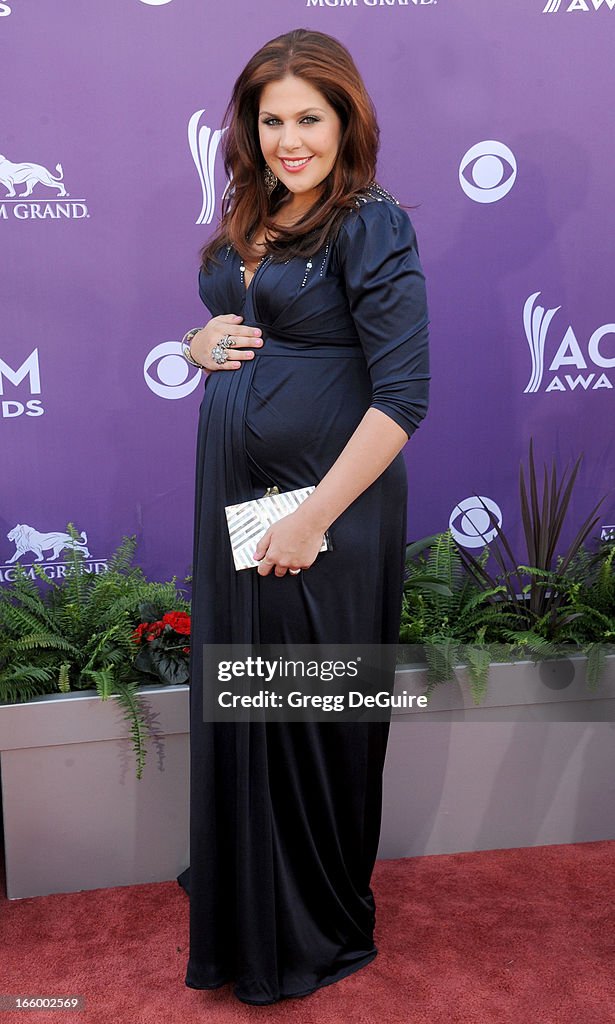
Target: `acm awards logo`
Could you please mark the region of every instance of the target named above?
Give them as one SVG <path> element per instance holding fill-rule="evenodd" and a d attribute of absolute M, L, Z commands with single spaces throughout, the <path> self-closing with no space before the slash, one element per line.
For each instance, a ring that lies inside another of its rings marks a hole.
<path fill-rule="evenodd" d="M 615 0 L 572 0 L 568 2 L 560 0 L 548 0 L 542 12 L 546 14 L 551 13 L 556 13 L 560 10 L 565 13 L 576 12 L 594 12 L 599 10 L 603 7 L 611 11 L 615 8 Z"/>
<path fill-rule="evenodd" d="M 33 568 L 34 563 L 41 564 L 47 576 L 53 580 L 65 578 L 73 572 L 73 563 L 59 558 L 65 549 L 80 551 L 83 556 L 82 570 L 88 571 L 97 575 L 107 570 L 107 559 L 93 559 L 88 547 L 88 539 L 85 530 L 80 532 L 80 539 L 73 538 L 70 533 L 57 531 L 43 532 L 28 524 L 17 524 L 7 533 L 7 538 L 14 546 L 13 554 L 0 567 L 0 583 L 8 583 L 15 580 L 16 572 L 10 567 L 18 562 L 31 579 L 39 579 Z"/>
<path fill-rule="evenodd" d="M 211 223 L 214 213 L 216 201 L 215 186 L 215 166 L 217 153 L 221 139 L 226 129 L 212 129 L 204 123 L 199 128 L 199 122 L 205 111 L 201 109 L 196 111 L 191 117 L 188 124 L 188 138 L 190 150 L 197 172 L 202 191 L 202 206 L 196 221 L 198 225 Z M 231 185 L 227 182 L 224 195 Z"/>
<path fill-rule="evenodd" d="M 6 195 L 0 199 L 0 219 L 7 220 L 11 215 L 17 220 L 70 219 L 82 219 L 90 216 L 85 201 L 69 199 L 70 194 L 65 187 L 63 169 L 60 163 L 55 164 L 55 175 L 46 167 L 37 163 L 26 161 L 12 161 L 4 154 L 0 154 L 0 184 L 6 188 Z M 50 200 L 44 197 L 45 190 L 55 190 L 57 198 Z M 16 188 L 25 185 L 24 190 L 18 193 Z M 36 194 L 33 200 L 29 198 L 36 188 Z"/>
<path fill-rule="evenodd" d="M 10 419 L 22 416 L 39 417 L 45 413 L 40 398 L 25 398 L 23 391 L 27 390 L 31 396 L 41 394 L 41 385 L 38 349 L 34 349 L 18 367 L 12 367 L 0 356 L 0 410 L 2 419 Z M 14 394 L 13 390 L 23 385 L 19 400 L 10 396 Z"/>
<path fill-rule="evenodd" d="M 591 335 L 585 347 L 581 345 L 572 326 L 568 325 L 549 364 L 545 369 L 545 356 L 548 332 L 552 321 L 561 306 L 547 309 L 535 303 L 541 292 L 535 292 L 525 302 L 523 313 L 523 323 L 531 358 L 531 374 L 524 393 L 563 391 L 613 389 L 613 384 L 605 371 L 615 367 L 615 356 L 608 357 L 603 347 L 605 338 L 615 335 L 615 323 L 601 325 Z M 544 374 L 549 374 L 548 382 L 543 386 Z"/>

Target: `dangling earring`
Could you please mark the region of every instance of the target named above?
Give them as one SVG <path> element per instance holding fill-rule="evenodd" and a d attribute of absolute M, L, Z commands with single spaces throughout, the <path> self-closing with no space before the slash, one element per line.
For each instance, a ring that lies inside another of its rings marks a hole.
<path fill-rule="evenodd" d="M 264 182 L 268 197 L 273 191 L 278 183 L 278 179 L 272 171 L 267 164 L 264 171 Z"/>

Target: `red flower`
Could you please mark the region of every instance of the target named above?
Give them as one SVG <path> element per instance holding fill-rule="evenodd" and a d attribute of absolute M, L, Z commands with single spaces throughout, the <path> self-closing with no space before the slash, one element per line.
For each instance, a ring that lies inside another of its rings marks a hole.
<path fill-rule="evenodd" d="M 143 622 L 132 632 L 132 638 L 135 643 L 151 642 L 169 630 L 184 636 L 190 637 L 190 615 L 184 612 L 174 612 L 164 613 L 161 620 L 153 622 Z M 190 653 L 190 647 L 183 647 L 183 653 Z"/>
<path fill-rule="evenodd" d="M 160 636 L 163 631 L 164 627 L 162 621 L 156 621 L 156 622 L 148 624 L 148 629 L 146 639 L 150 641 Z"/>
<path fill-rule="evenodd" d="M 174 611 L 165 614 L 163 617 L 162 622 L 171 626 L 172 629 L 176 632 L 183 635 L 190 635 L 190 615 L 184 612 L 178 612 Z"/>
<path fill-rule="evenodd" d="M 139 625 L 132 633 L 132 638 L 135 643 L 140 643 L 143 637 L 143 633 L 148 629 L 150 624 L 146 622 Z"/>

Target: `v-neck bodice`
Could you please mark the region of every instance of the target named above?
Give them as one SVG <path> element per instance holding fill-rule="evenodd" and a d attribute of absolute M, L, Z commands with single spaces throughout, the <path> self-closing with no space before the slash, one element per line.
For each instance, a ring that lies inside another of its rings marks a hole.
<path fill-rule="evenodd" d="M 311 257 L 281 260 L 268 255 L 257 268 L 247 287 L 242 283 L 240 254 L 231 246 L 218 250 L 218 262 L 199 272 L 199 294 L 213 316 L 241 314 L 245 326 L 260 326 L 264 344 L 234 372 L 208 375 L 208 390 L 214 378 L 248 374 L 259 380 L 265 371 L 250 369 L 249 364 L 259 364 L 270 355 L 313 356 L 317 359 L 350 356 L 356 362 L 362 361 L 365 387 L 361 387 L 361 406 L 367 389 L 371 393 L 372 405 L 383 410 L 410 434 L 416 429 L 426 410 L 429 373 L 427 349 L 429 321 L 423 275 L 414 229 L 406 212 L 393 202 L 372 196 L 347 215 L 336 238 Z M 341 400 L 353 405 L 353 396 L 340 393 Z M 216 382 L 216 389 L 231 386 L 228 380 Z M 308 373 L 304 362 L 301 373 Z"/>

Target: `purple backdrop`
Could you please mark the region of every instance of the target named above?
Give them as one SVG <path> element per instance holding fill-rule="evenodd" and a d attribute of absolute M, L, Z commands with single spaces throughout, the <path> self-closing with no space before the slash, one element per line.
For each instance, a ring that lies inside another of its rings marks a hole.
<path fill-rule="evenodd" d="M 350 47 L 374 100 L 382 130 L 379 180 L 409 206 L 427 279 L 431 318 L 432 384 L 430 414 L 405 448 L 410 482 L 409 540 L 451 527 L 474 548 L 476 494 L 487 498 L 513 538 L 519 540 L 518 468 L 533 434 L 539 464 L 555 455 L 560 468 L 585 452 L 572 509 L 571 530 L 603 493 L 600 530 L 613 529 L 615 325 L 612 201 L 615 0 L 532 0 L 494 6 L 492 0 L 328 3 L 203 4 L 201 0 L 122 0 L 76 5 L 48 0 L 8 0 L 0 5 L 0 35 L 4 85 L 0 99 L 0 232 L 2 256 L 0 583 L 10 580 L 16 557 L 29 566 L 41 551 L 47 569 L 61 575 L 64 558 L 47 535 L 62 533 L 70 520 L 87 535 L 87 550 L 100 571 L 125 534 L 137 533 L 136 560 L 153 579 L 183 578 L 191 569 L 195 441 L 203 377 L 180 357 L 178 343 L 184 332 L 208 319 L 197 292 L 198 250 L 214 227 L 225 183 L 217 132 L 235 76 L 255 49 L 271 37 L 298 26 L 330 32 Z"/>

